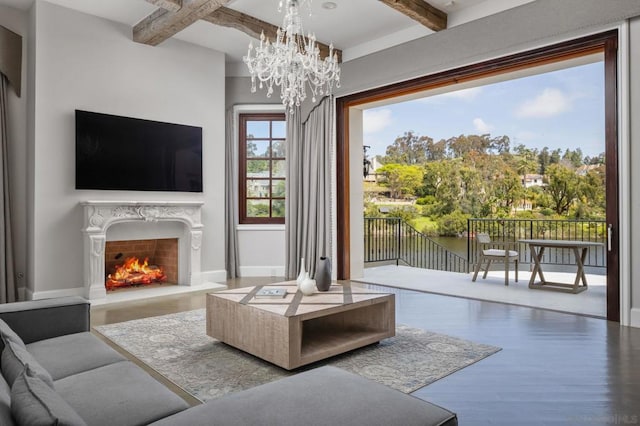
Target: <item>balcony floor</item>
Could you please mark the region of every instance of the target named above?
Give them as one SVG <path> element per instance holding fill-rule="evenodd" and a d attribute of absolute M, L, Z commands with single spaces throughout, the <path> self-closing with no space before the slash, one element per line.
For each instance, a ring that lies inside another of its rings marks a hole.
<path fill-rule="evenodd" d="M 534 289 L 529 289 L 528 284 L 531 274 L 527 271 L 519 271 L 519 282 L 514 282 L 514 271 L 510 272 L 509 286 L 504 286 L 504 271 L 490 271 L 486 279 L 482 280 L 482 272 L 479 273 L 476 282 L 471 282 L 472 274 L 467 274 L 415 268 L 406 266 L 386 265 L 365 268 L 363 279 L 352 279 L 357 281 L 431 293 L 538 308 L 602 318 L 606 318 L 606 275 L 585 274 L 589 289 L 577 294 Z M 572 283 L 575 279 L 575 272 L 545 272 L 545 278 L 550 281 Z"/>

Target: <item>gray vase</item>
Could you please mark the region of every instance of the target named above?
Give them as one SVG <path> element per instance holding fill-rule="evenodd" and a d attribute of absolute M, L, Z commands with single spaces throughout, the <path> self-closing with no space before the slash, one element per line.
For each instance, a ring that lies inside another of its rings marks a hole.
<path fill-rule="evenodd" d="M 318 291 L 329 291 L 331 284 L 331 260 L 327 257 L 320 257 L 317 264 L 315 278 Z"/>

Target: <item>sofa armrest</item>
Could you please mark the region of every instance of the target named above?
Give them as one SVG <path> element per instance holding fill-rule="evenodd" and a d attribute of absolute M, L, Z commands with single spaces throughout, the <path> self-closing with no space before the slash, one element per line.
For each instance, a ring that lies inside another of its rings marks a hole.
<path fill-rule="evenodd" d="M 89 331 L 90 327 L 90 303 L 82 297 L 69 297 L 18 302 L 0 305 L 0 318 L 6 322 L 22 339 L 26 344 L 45 339 L 70 334 Z"/>

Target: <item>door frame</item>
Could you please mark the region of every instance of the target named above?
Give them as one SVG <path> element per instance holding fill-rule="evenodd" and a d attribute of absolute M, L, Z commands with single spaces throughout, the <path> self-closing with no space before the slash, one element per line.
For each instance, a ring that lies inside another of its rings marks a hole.
<path fill-rule="evenodd" d="M 350 198 L 349 181 L 350 177 L 349 154 L 349 108 L 374 102 L 413 94 L 437 88 L 553 63 L 598 53 L 604 53 L 605 93 L 605 155 L 606 177 L 606 222 L 613 232 L 609 236 L 611 240 L 611 246 L 607 253 L 607 320 L 620 322 L 619 207 L 618 115 L 618 30 L 614 29 L 596 34 L 498 58 L 365 91 L 336 98 L 336 167 L 337 189 L 336 199 L 337 219 L 337 259 L 336 263 L 338 279 L 350 279 L 351 260 L 350 245 L 351 232 L 350 227 Z"/>

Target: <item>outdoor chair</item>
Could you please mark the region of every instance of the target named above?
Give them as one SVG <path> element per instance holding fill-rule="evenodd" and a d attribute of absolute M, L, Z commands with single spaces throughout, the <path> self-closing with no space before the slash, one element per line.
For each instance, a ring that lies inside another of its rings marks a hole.
<path fill-rule="evenodd" d="M 479 271 L 483 263 L 486 262 L 486 267 L 482 278 L 486 279 L 489 268 L 492 262 L 503 262 L 505 270 L 505 286 L 508 286 L 509 278 L 509 263 L 513 260 L 515 267 L 515 282 L 518 282 L 518 259 L 519 253 L 515 250 L 516 246 L 516 242 L 492 242 L 490 236 L 486 233 L 476 233 L 476 239 L 479 250 L 479 257 L 476 264 L 472 281 L 475 282 Z"/>

